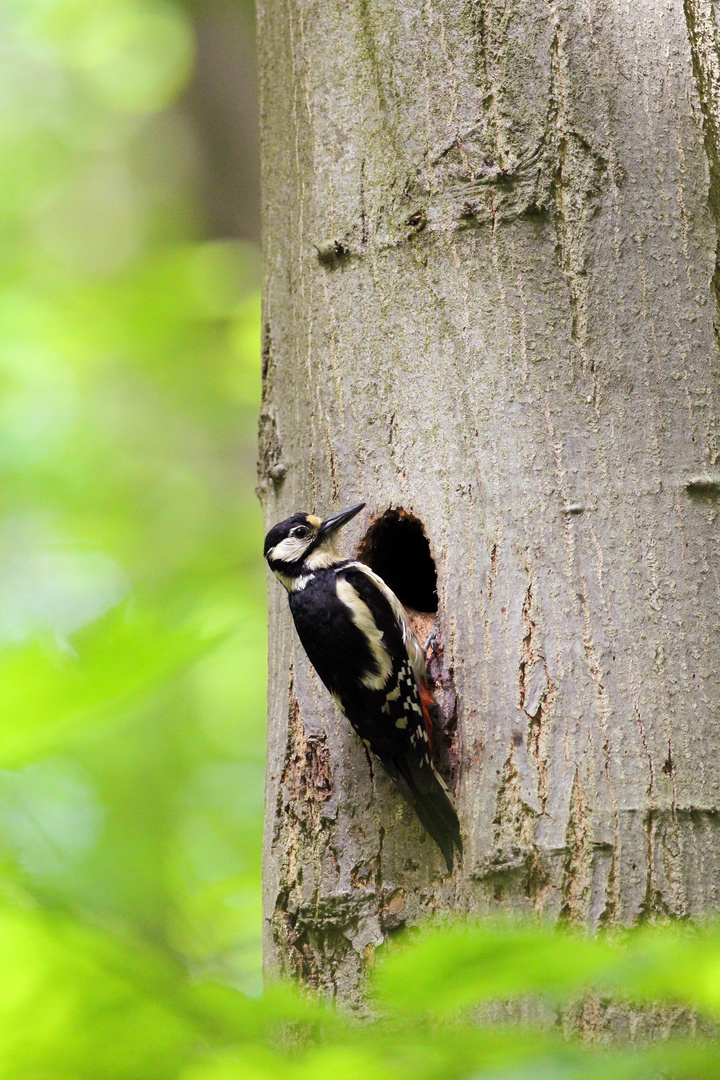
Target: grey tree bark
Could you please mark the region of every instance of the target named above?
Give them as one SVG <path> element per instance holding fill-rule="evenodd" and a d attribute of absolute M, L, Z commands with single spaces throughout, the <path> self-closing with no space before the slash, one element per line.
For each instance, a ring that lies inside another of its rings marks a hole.
<path fill-rule="evenodd" d="M 704 913 L 720 900 L 720 577 L 718 557 L 720 370 L 716 333 L 720 220 L 720 70 L 713 0 L 259 0 L 265 259 L 260 485 L 268 526 L 297 510 L 325 512 L 366 499 L 369 508 L 348 529 L 347 552 L 354 553 L 372 522 L 397 507 L 421 522 L 437 568 L 441 657 L 435 664 L 442 765 L 456 792 L 466 854 L 453 876 L 385 776 L 376 769 L 314 675 L 296 639 L 282 588 L 270 584 L 270 675 L 264 904 L 268 969 L 296 972 L 310 984 L 356 1002 L 374 949 L 394 927 L 443 912 L 512 910 L 595 925 Z"/>

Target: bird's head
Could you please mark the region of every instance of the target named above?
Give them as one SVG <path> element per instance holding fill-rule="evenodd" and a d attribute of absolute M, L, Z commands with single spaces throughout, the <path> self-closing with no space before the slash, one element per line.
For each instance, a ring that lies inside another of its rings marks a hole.
<path fill-rule="evenodd" d="M 336 545 L 338 530 L 365 507 L 362 503 L 322 519 L 314 515 L 296 514 L 277 524 L 267 533 L 264 545 L 264 555 L 271 570 L 290 592 L 303 577 L 340 560 Z"/>

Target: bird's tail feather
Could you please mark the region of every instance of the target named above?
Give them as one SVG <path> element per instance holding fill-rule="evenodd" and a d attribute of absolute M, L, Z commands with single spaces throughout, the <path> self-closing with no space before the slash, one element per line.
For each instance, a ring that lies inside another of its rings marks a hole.
<path fill-rule="evenodd" d="M 432 764 L 422 760 L 410 763 L 407 759 L 395 759 L 392 763 L 385 766 L 401 791 L 414 810 L 425 829 L 441 850 L 450 873 L 452 873 L 455 849 L 462 855 L 462 843 L 458 817 L 445 785 Z"/>

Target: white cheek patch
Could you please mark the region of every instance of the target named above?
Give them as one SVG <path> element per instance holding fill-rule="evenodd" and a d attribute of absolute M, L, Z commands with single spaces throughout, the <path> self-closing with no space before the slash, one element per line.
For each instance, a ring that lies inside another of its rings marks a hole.
<path fill-rule="evenodd" d="M 312 537 L 303 540 L 297 537 L 288 536 L 272 549 L 268 554 L 268 558 L 274 561 L 279 561 L 289 563 L 293 563 L 299 560 L 303 557 L 304 553 L 312 541 Z"/>
<path fill-rule="evenodd" d="M 338 597 L 349 610 L 353 622 L 362 632 L 369 646 L 378 669 L 377 673 L 366 672 L 362 678 L 362 683 L 370 689 L 382 689 L 386 684 L 392 672 L 392 660 L 382 643 L 382 633 L 377 626 L 369 608 L 350 584 L 342 578 L 336 580 L 336 589 Z"/>

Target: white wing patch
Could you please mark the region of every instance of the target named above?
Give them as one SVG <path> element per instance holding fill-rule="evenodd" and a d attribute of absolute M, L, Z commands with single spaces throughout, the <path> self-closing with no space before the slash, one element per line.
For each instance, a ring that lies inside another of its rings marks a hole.
<path fill-rule="evenodd" d="M 362 683 L 370 689 L 380 690 L 385 686 L 392 672 L 392 660 L 382 642 L 383 633 L 377 626 L 369 608 L 349 582 L 341 577 L 336 577 L 336 589 L 338 597 L 350 611 L 352 620 L 365 636 L 377 666 L 377 672 L 368 671 L 362 677 Z"/>
<path fill-rule="evenodd" d="M 364 563 L 353 561 L 350 565 L 366 574 L 381 591 L 390 604 L 394 615 L 401 630 L 402 638 L 407 650 L 409 660 L 417 681 L 421 682 L 426 676 L 426 665 L 424 653 L 412 629 L 403 606 L 397 597 L 382 579 Z"/>

